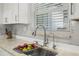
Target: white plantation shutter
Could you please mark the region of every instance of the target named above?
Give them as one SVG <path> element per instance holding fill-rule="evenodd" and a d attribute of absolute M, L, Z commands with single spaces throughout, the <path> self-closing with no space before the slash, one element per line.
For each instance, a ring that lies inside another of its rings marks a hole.
<path fill-rule="evenodd" d="M 59 28 L 63 28 L 64 27 L 63 22 L 63 13 L 62 8 L 57 9 L 59 8 L 55 8 L 52 12 L 52 26 L 53 30 L 57 30 Z"/>
<path fill-rule="evenodd" d="M 68 19 L 67 20 L 68 16 L 67 18 L 68 13 L 66 9 L 65 11 L 63 8 L 63 4 L 59 3 L 47 3 L 49 4 L 45 3 L 40 3 L 42 4 L 38 3 L 40 4 L 36 4 L 36 8 L 35 13 L 36 19 L 35 17 L 36 21 L 36 25 L 44 25 L 48 31 L 52 31 L 53 30 L 54 31 L 58 29 L 59 28 L 64 28 L 64 24 L 65 25 L 64 23 L 68 23 L 66 22 Z M 65 22 L 65 20 L 66 20 L 66 21 Z"/>

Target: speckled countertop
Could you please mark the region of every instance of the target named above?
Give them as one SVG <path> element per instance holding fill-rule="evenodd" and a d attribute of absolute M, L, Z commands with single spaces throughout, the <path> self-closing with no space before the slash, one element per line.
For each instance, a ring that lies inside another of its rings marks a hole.
<path fill-rule="evenodd" d="M 30 42 L 22 40 L 9 39 L 0 39 L 0 47 L 5 50 L 7 50 L 5 51 L 9 53 L 13 56 L 22 56 L 23 55 L 24 56 L 26 54 L 21 54 L 14 51 L 13 48 L 20 44 L 25 42 L 30 43 Z"/>
<path fill-rule="evenodd" d="M 28 40 L 21 40 L 21 39 L 5 39 L 5 38 L 2 38 L 0 39 L 0 46 L 2 49 L 6 50 L 7 52 L 10 53 L 12 56 L 28 56 L 24 54 L 20 54 L 20 53 L 18 53 L 13 50 L 13 48 L 22 43 L 25 43 L 26 42 L 26 43 L 32 43 L 31 41 L 28 41 Z M 61 46 L 58 46 L 59 44 L 57 44 L 57 47 L 55 51 L 58 52 L 57 56 L 79 56 L 79 50 L 77 49 L 77 47 L 73 47 L 70 50 L 67 49 L 66 48 L 64 49 L 64 48 L 61 48 Z M 53 50 L 52 48 L 49 47 L 43 47 L 50 50 Z M 62 44 L 62 46 L 64 46 L 64 47 L 70 47 L 70 46 L 66 46 L 66 45 Z M 77 50 L 74 49 L 74 48 L 76 48 Z M 27 38 L 26 39 L 27 39 Z M 29 38 L 28 38 L 29 39 Z M 73 48 L 73 49 L 72 49 Z M 74 49 L 74 50 L 73 49 Z M 7 55 L 6 56 L 7 56 Z"/>

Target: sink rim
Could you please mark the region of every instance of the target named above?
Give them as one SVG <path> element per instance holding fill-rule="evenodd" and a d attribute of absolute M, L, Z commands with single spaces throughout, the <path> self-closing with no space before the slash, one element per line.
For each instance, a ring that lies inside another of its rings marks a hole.
<path fill-rule="evenodd" d="M 40 51 L 45 50 L 47 54 L 48 51 L 48 53 L 52 52 L 52 54 L 54 53 L 56 55 L 38 55 L 39 56 L 56 56 L 58 53 L 56 51 L 47 49 L 42 47 L 39 47 L 28 51 L 22 52 L 27 55 L 27 54 L 33 56 L 38 56 L 36 55 L 31 55 L 33 54 L 35 50 L 41 49 L 42 50 Z M 31 53 L 32 52 L 32 54 L 28 54 Z M 38 52 L 38 51 L 37 50 L 37 52 Z"/>

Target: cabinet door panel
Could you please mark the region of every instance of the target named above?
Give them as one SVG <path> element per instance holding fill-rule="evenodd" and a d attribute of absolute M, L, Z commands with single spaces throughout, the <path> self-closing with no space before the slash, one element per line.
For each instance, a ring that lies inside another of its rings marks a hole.
<path fill-rule="evenodd" d="M 12 8 L 13 14 L 12 12 L 13 18 L 12 16 L 13 20 L 13 23 L 18 23 L 18 3 L 13 3 L 12 6 L 13 10 Z"/>
<path fill-rule="evenodd" d="M 15 19 L 15 16 L 19 17 L 18 16 L 18 3 L 5 3 L 4 6 L 3 10 L 5 11 L 3 13 L 4 23 L 6 23 L 6 17 L 7 19 L 7 23 L 17 23 Z"/>
<path fill-rule="evenodd" d="M 30 7 L 28 3 L 19 3 L 19 22 L 22 23 L 26 23 L 27 24 L 28 23 L 30 11 Z"/>
<path fill-rule="evenodd" d="M 0 24 L 3 24 L 3 16 L 2 18 L 3 10 L 3 4 L 0 4 Z"/>

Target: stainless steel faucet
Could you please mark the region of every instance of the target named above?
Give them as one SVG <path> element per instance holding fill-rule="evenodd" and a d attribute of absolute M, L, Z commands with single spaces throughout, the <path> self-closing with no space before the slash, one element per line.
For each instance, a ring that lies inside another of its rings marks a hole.
<path fill-rule="evenodd" d="M 44 41 L 43 46 L 47 46 L 48 42 L 48 40 L 46 36 L 46 28 L 42 25 L 38 25 L 35 30 L 32 34 L 32 35 L 36 36 L 37 29 L 40 27 L 42 27 L 44 31 Z"/>

